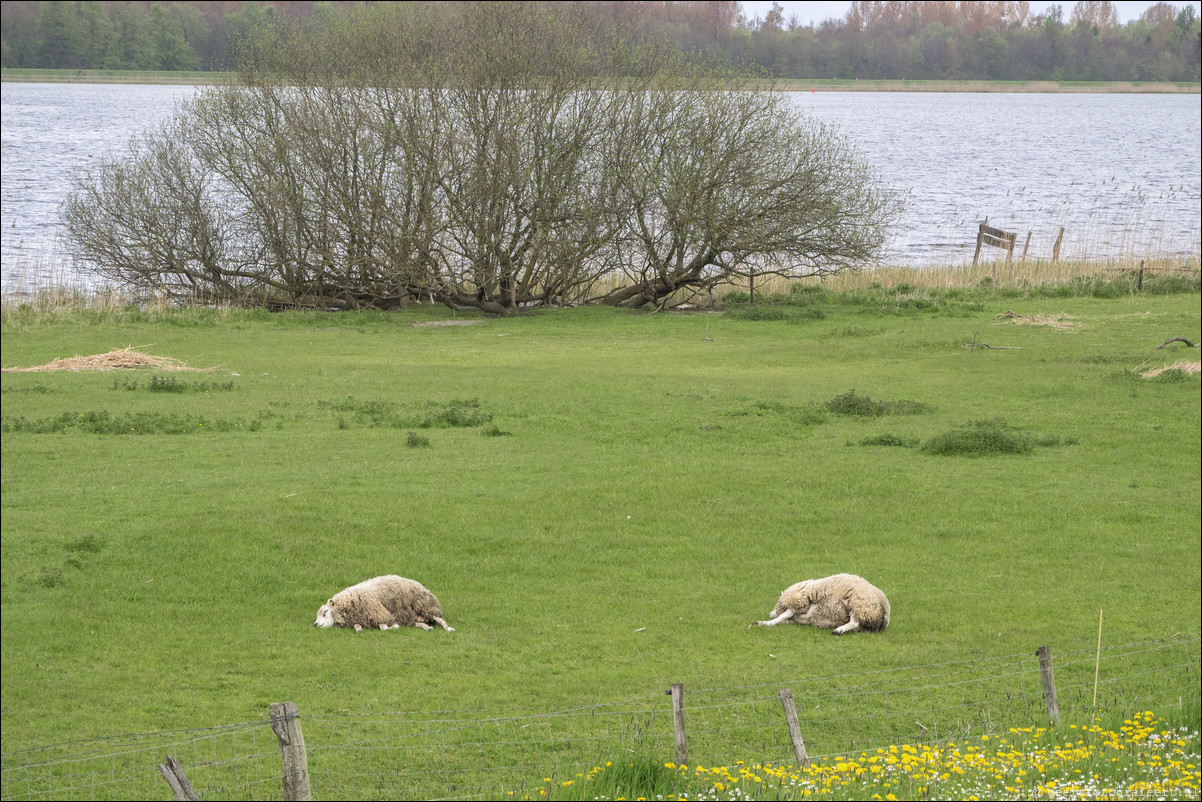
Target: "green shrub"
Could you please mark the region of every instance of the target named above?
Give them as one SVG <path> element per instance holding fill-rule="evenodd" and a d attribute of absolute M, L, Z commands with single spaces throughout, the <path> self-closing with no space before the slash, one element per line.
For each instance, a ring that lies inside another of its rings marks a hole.
<path fill-rule="evenodd" d="M 1003 419 L 969 421 L 965 426 L 951 429 L 922 443 L 918 450 L 927 454 L 976 457 L 1009 454 L 1026 454 L 1032 452 L 1038 443 L 1035 437 L 1027 431 L 1008 426 Z"/>
<path fill-rule="evenodd" d="M 853 389 L 836 397 L 825 403 L 825 408 L 831 412 L 839 415 L 859 417 L 878 417 L 886 415 L 909 415 L 920 414 L 930 411 L 930 406 L 922 402 L 912 401 L 878 401 L 866 396 L 858 396 Z"/>

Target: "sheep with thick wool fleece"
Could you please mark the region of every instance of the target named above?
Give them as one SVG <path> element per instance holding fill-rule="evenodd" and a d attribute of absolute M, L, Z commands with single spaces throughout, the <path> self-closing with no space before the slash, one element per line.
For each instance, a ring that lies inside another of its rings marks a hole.
<path fill-rule="evenodd" d="M 890 606 L 887 598 L 881 590 L 859 576 L 843 573 L 819 579 L 811 579 L 796 583 L 783 591 L 772 613 L 773 619 L 754 623 L 763 626 L 771 626 L 788 621 L 793 623 L 831 629 L 833 634 L 840 635 L 858 630 L 881 631 L 888 626 L 890 615 Z"/>
<path fill-rule="evenodd" d="M 437 598 L 419 582 L 395 575 L 387 575 L 373 578 L 347 588 L 332 597 L 319 609 L 314 626 L 319 628 L 352 627 L 359 633 L 365 628 L 385 630 L 411 626 L 431 631 L 430 622 L 436 623 L 449 632 L 454 631 L 442 617 L 441 607 Z"/>

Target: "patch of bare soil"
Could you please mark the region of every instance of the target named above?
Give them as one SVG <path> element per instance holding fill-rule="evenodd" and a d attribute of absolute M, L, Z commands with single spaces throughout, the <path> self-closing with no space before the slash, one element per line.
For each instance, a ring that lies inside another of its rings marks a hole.
<path fill-rule="evenodd" d="M 1062 330 L 1074 328 L 1078 325 L 1075 318 L 1066 314 L 1052 316 L 1048 315 L 1039 315 L 1025 316 L 1009 310 L 995 316 L 995 319 L 1002 318 L 1011 323 L 1019 325 L 1036 325 L 1049 327 Z"/>
<path fill-rule="evenodd" d="M 1202 372 L 1202 362 L 1185 360 L 1178 360 L 1177 362 L 1163 367 L 1155 368 L 1145 371 L 1140 374 L 1142 378 L 1152 378 L 1170 370 L 1177 370 L 1187 374 L 1197 374 Z"/>
<path fill-rule="evenodd" d="M 132 346 L 102 354 L 59 358 L 42 365 L 25 368 L 3 368 L 4 373 L 31 372 L 131 369 L 146 368 L 177 371 L 198 371 L 204 369 L 188 367 L 186 363 L 170 357 L 149 355 L 136 351 Z"/>

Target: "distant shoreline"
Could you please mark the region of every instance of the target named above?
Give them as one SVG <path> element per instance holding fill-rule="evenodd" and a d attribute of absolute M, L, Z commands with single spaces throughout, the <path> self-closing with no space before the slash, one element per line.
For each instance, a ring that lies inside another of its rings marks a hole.
<path fill-rule="evenodd" d="M 1125 94 L 1202 94 L 1202 82 L 1138 82 L 1038 81 L 815 79 L 779 79 L 774 83 L 780 91 L 871 92 L 1023 93 L 1102 93 Z M 205 85 L 214 85 L 231 80 L 233 72 L 191 72 L 97 70 L 5 69 L 0 72 L 0 82 L 38 83 Z"/>

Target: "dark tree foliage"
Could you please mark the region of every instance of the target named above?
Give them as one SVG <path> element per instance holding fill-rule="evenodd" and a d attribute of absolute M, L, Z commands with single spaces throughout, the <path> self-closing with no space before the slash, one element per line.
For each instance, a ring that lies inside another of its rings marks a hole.
<path fill-rule="evenodd" d="M 755 66 L 778 78 L 802 78 L 1144 81 L 1198 81 L 1200 77 L 1200 24 L 1192 6 L 1158 2 L 1137 19 L 1120 25 L 1112 2 L 1084 0 L 1034 16 L 1025 2 L 1005 0 L 855 2 L 844 17 L 804 28 L 775 8 L 763 19 L 746 19 L 738 2 L 629 2 L 607 1 L 584 3 L 526 3 L 538 7 L 572 6 L 573 15 L 591 18 L 594 30 L 617 24 L 647 37 L 666 39 L 708 64 Z M 5 0 L 0 18 L 3 67 L 234 70 L 240 45 L 266 27 L 290 19 L 311 19 L 321 29 L 331 28 L 362 4 L 347 2 L 246 2 L 230 13 L 231 3 L 199 2 L 27 2 Z M 452 16 L 473 3 L 439 3 Z M 155 6 L 165 18 L 155 19 Z"/>

